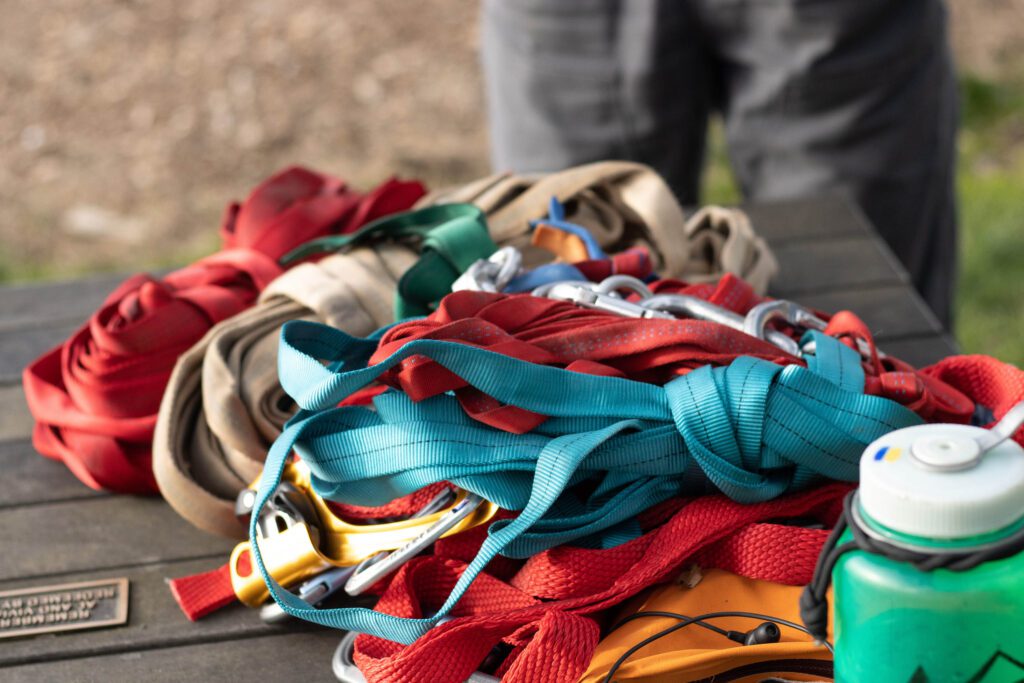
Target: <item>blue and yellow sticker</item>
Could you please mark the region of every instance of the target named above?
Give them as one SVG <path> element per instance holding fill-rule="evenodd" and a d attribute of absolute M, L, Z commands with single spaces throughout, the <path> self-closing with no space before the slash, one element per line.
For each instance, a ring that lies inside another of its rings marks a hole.
<path fill-rule="evenodd" d="M 897 447 L 882 446 L 875 454 L 873 459 L 876 461 L 881 461 L 892 462 L 898 460 L 901 454 L 901 449 Z"/>

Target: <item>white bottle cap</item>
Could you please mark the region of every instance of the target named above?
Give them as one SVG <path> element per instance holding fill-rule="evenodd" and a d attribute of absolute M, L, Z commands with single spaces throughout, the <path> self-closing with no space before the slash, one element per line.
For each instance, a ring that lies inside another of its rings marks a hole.
<path fill-rule="evenodd" d="M 1024 517 L 1024 449 L 1009 438 L 986 451 L 984 444 L 994 444 L 993 434 L 987 430 L 961 425 L 931 424 L 897 430 L 882 437 L 868 446 L 861 459 L 858 501 L 869 518 L 894 531 L 937 540 L 960 539 L 991 533 L 1006 527 Z"/>

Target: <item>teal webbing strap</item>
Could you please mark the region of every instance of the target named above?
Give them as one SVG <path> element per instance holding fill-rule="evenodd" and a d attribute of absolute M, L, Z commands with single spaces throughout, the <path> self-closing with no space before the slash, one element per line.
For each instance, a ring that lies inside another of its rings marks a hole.
<path fill-rule="evenodd" d="M 395 320 L 429 314 L 431 305 L 451 292 L 452 283 L 474 262 L 491 256 L 498 248 L 490 236 L 482 212 L 452 219 L 428 234 L 424 240 L 420 260 L 403 275 L 397 286 L 395 300 Z"/>
<path fill-rule="evenodd" d="M 819 353 L 808 367 L 782 366 L 743 356 L 725 368 L 702 367 L 661 387 L 620 378 L 584 374 L 533 364 L 464 344 L 432 340 L 415 340 L 375 366 L 363 367 L 367 342 L 315 323 L 296 321 L 283 326 L 278 369 L 283 386 L 301 408 L 269 451 L 249 534 L 255 540 L 255 522 L 270 492 L 278 485 L 285 461 L 294 447 L 311 469 L 315 490 L 326 498 L 362 505 L 379 505 L 437 481 L 449 481 L 520 515 L 493 523 L 486 540 L 437 614 L 429 619 L 403 619 L 361 608 L 317 610 L 283 589 L 267 575 L 255 541 L 253 554 L 274 599 L 291 615 L 328 626 L 367 633 L 410 644 L 443 618 L 493 556 L 526 557 L 556 545 L 573 542 L 594 546 L 623 540 L 636 514 L 672 496 L 703 491 L 709 482 L 734 499 L 754 503 L 828 479 L 856 480 L 858 458 L 866 445 L 886 432 L 922 422 L 913 412 L 890 400 L 863 394 L 863 374 L 857 354 L 828 336 L 811 331 Z M 469 419 L 454 396 L 445 394 L 415 404 L 402 392 L 389 391 L 375 399 L 375 409 L 333 406 L 405 359 L 417 355 L 430 358 L 497 400 L 552 417 L 527 434 L 513 435 Z M 590 493 L 583 498 L 572 488 L 585 480 Z"/>

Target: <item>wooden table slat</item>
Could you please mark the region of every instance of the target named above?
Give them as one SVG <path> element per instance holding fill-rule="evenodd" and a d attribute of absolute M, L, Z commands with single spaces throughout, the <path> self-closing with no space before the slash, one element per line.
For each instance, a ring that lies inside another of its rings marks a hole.
<path fill-rule="evenodd" d="M 62 321 L 50 322 L 37 326 L 29 326 L 0 330 L 0 386 L 18 383 L 24 368 L 44 352 L 61 343 L 71 335 L 82 323 L 81 318 L 73 321 Z"/>
<path fill-rule="evenodd" d="M 906 275 L 890 266 L 887 250 L 876 238 L 865 237 L 845 237 L 833 240 L 813 242 L 795 242 L 773 249 L 780 266 L 779 273 L 771 284 L 770 293 L 777 298 L 798 298 L 809 293 L 825 291 L 844 292 L 867 286 L 877 286 L 885 284 L 906 284 Z"/>
<path fill-rule="evenodd" d="M 10 285 L 3 287 L 3 299 L 0 305 L 0 330 L 9 330 L 23 326 L 55 321 L 81 323 L 86 313 L 97 308 L 127 275 L 123 273 L 117 273 L 67 281 Z"/>
<path fill-rule="evenodd" d="M 221 552 L 226 559 L 233 542 L 201 532 L 176 515 L 162 499 L 127 496 L 103 496 L 70 503 L 51 503 L 0 509 L 0 582 L 52 575 L 216 555 Z"/>
<path fill-rule="evenodd" d="M 63 463 L 39 455 L 27 439 L 0 441 L 0 469 L 4 474 L 4 481 L 18 484 L 0 487 L 0 509 L 21 505 L 38 505 L 44 503 L 102 497 L 110 495 L 89 488 L 77 479 Z"/>
<path fill-rule="evenodd" d="M 795 300 L 806 307 L 828 312 L 835 312 L 846 309 L 854 311 L 867 325 L 878 343 L 891 339 L 942 333 L 941 327 L 930 310 L 923 306 L 918 297 L 904 286 L 882 285 L 844 292 L 807 293 Z"/>
<path fill-rule="evenodd" d="M 747 213 L 756 232 L 767 241 L 773 248 L 796 241 L 826 240 L 841 237 L 871 236 L 875 233 L 859 208 L 843 194 L 831 194 L 812 199 L 788 200 L 746 204 L 742 207 Z"/>
<path fill-rule="evenodd" d="M 166 584 L 167 579 L 190 575 L 214 569 L 225 561 L 218 557 L 142 566 L 119 570 L 89 571 L 62 577 L 58 583 L 125 577 L 129 579 L 129 623 L 123 627 L 85 631 L 42 638 L 25 638 L 0 641 L 0 667 L 38 661 L 91 655 L 135 649 L 144 649 L 232 638 L 249 638 L 304 626 L 303 622 L 295 622 L 285 629 L 264 625 L 255 611 L 238 604 L 226 607 L 197 622 L 190 622 L 180 610 Z M 23 580 L 4 585 L 11 589 L 39 584 L 38 580 Z M 6 680 L 1 672 L 0 680 Z"/>
<path fill-rule="evenodd" d="M 0 387 L 0 441 L 19 439 L 27 439 L 32 435 L 33 421 L 27 406 L 21 385 L 19 383 Z"/>
<path fill-rule="evenodd" d="M 7 683 L 39 683 L 43 681 L 74 681 L 78 683 L 108 683 L 112 681 L 143 681 L 147 683 L 179 683 L 184 680 L 195 681 L 236 681 L 250 679 L 263 682 L 301 681 L 305 683 L 326 683 L 335 681 L 330 668 L 330 658 L 340 639 L 340 634 L 323 631 L 312 631 L 232 640 L 224 642 L 213 639 L 196 644 L 145 651 L 131 651 L 79 659 L 66 659 L 0 670 L 0 678 Z"/>
<path fill-rule="evenodd" d="M 928 335 L 924 336 L 900 339 L 886 342 L 882 350 L 911 364 L 916 367 L 925 367 L 953 354 L 957 353 L 956 344 L 946 335 Z"/>

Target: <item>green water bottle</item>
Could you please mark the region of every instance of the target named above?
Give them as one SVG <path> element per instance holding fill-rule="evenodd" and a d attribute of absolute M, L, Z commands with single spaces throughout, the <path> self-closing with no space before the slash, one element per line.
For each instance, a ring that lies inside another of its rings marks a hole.
<path fill-rule="evenodd" d="M 892 432 L 868 446 L 860 462 L 860 489 L 846 504 L 846 525 L 824 565 L 833 564 L 831 577 L 834 593 L 835 679 L 844 683 L 971 682 L 1024 682 L 1024 522 L 1024 449 L 1009 438 L 1024 418 L 1024 407 L 1021 403 L 991 431 L 962 425 L 925 425 Z"/>

